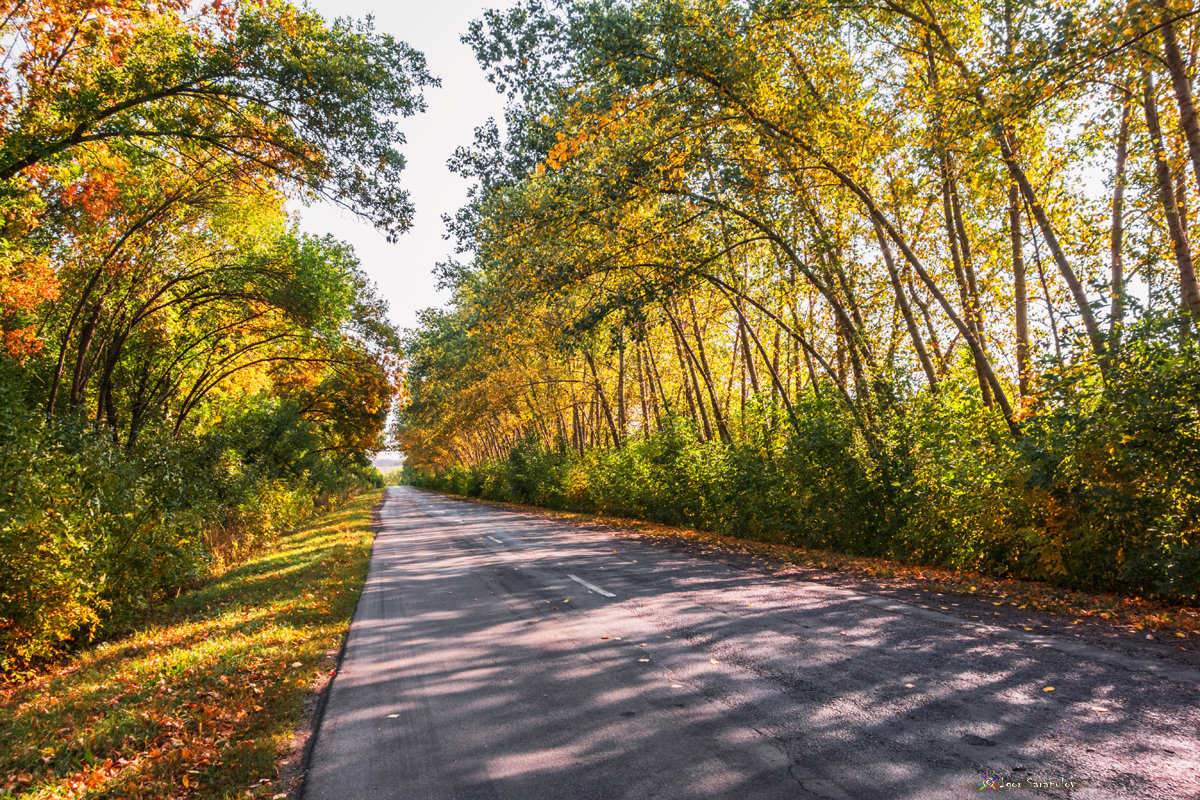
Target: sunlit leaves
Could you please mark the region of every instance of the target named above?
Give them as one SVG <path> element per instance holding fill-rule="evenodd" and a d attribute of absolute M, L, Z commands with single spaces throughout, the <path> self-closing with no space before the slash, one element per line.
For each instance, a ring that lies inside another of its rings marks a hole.
<path fill-rule="evenodd" d="M 769 464 L 746 480 L 745 503 L 801 502 L 806 482 L 840 487 L 837 497 L 792 510 L 807 519 L 864 492 L 822 535 L 882 543 L 911 559 L 1008 569 L 1084 586 L 1149 579 L 1169 594 L 1191 566 L 1175 553 L 1194 512 L 1170 513 L 1159 545 L 1135 524 L 1110 525 L 1095 509 L 1102 495 L 1114 514 L 1176 505 L 1190 481 L 1177 474 L 1134 503 L 1140 480 L 1114 466 L 1152 438 L 1148 432 L 1115 435 L 1118 418 L 1140 418 L 1141 411 L 1111 411 L 1132 376 L 1120 338 L 1174 336 L 1162 383 L 1180 384 L 1193 335 L 1173 328 L 1190 246 L 1164 223 L 1196 206 L 1198 187 L 1189 178 L 1188 75 L 1153 84 L 1169 135 L 1158 173 L 1137 106 L 1143 69 L 1162 74 L 1170 61 L 1158 53 L 1172 30 L 1195 46 L 1195 21 L 1149 4 L 919 3 L 843 4 L 651 0 L 622 5 L 525 6 L 474 25 L 468 40 L 510 100 L 508 139 L 488 125 L 455 164 L 479 185 L 452 227 L 470 261 L 445 272 L 455 303 L 412 334 L 411 397 L 400 431 L 416 465 L 475 491 L 526 493 L 587 506 L 590 481 L 630 480 L 632 497 L 677 467 L 689 480 L 706 473 L 637 456 L 672 440 L 671 425 L 687 423 L 715 467 L 742 445 Z M 1193 417 L 1195 395 L 1183 392 L 1151 413 L 1167 431 Z M 833 400 L 838 419 L 818 435 L 804 415 L 824 416 Z M 702 502 L 662 501 L 685 518 Z M 865 487 L 875 482 L 895 493 L 884 499 Z M 785 448 L 804 468 L 778 463 Z M 738 517 L 746 509 L 704 500 Z M 799 523 L 778 511 L 777 529 Z"/>

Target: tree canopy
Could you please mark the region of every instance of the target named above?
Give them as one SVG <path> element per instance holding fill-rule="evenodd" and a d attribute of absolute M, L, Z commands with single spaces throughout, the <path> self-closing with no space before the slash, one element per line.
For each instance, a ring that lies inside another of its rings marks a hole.
<path fill-rule="evenodd" d="M 1175 2 L 737 2 L 702 0 L 554 4 L 535 1 L 487 14 L 464 37 L 509 103 L 505 129 L 484 125 L 454 165 L 477 182 L 471 201 L 452 221 L 462 253 L 442 274 L 455 293 L 450 309 L 430 314 L 409 338 L 408 402 L 397 429 L 417 481 L 466 480 L 473 490 L 618 510 L 745 532 L 751 503 L 802 542 L 841 537 L 845 549 L 976 566 L 1082 584 L 1134 585 L 1194 596 L 1196 584 L 1191 460 L 1199 397 L 1193 367 L 1200 306 L 1189 235 L 1189 212 L 1200 196 L 1200 137 L 1192 91 L 1198 39 L 1194 8 Z M 659 457 L 682 429 L 709 466 Z M 671 471 L 708 486 L 685 503 L 662 491 Z M 612 473 L 656 487 L 606 494 Z M 526 479 L 529 457 L 549 471 Z"/>
<path fill-rule="evenodd" d="M 162 592 L 176 590 L 213 560 L 234 557 L 299 515 L 377 478 L 367 459 L 380 447 L 397 390 L 400 338 L 351 248 L 333 238 L 301 234 L 287 202 L 335 201 L 366 219 L 392 240 L 410 226 L 413 208 L 401 178 L 402 119 L 424 109 L 423 89 L 435 83 L 421 54 L 362 20 L 325 20 L 309 9 L 277 1 L 198 4 L 174 0 L 116 4 L 86 0 L 0 2 L 0 38 L 4 79 L 0 93 L 0 423 L 0 670 L 15 669 L 115 624 Z"/>

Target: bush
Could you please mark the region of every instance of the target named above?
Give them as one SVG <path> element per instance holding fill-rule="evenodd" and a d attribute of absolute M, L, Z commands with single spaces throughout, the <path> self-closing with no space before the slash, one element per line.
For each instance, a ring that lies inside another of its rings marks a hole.
<path fill-rule="evenodd" d="M 547 450 L 530 438 L 501 461 L 431 473 L 405 467 L 405 482 L 452 493 L 697 527 L 761 540 L 1007 576 L 1039 579 L 1070 587 L 1144 593 L 1195 602 L 1200 594 L 1200 348 L 1181 339 L 1169 320 L 1134 330 L 1113 354 L 1105 383 L 1089 377 L 1097 370 L 1059 365 L 1047 371 L 1045 384 L 1016 439 L 996 412 L 984 406 L 970 383 L 946 381 L 937 397 L 925 393 L 896 397 L 893 407 L 877 409 L 869 426 L 861 424 L 835 400 L 810 394 L 796 400 L 794 427 L 771 404 L 748 404 L 745 413 L 729 421 L 733 442 L 702 441 L 690 423 L 673 418 L 652 434 L 631 436 L 619 449 Z"/>
<path fill-rule="evenodd" d="M 1029 470 L 1029 485 L 1038 533 L 1033 549 L 1035 574 L 1056 583 L 1107 588 L 1125 587 L 1190 601 L 1200 600 L 1200 358 L 1200 349 L 1191 340 L 1181 345 L 1178 328 L 1168 320 L 1152 320 L 1130 332 L 1122 346 L 1114 350 L 1106 381 L 1086 380 L 1068 368 L 1050 374 L 1046 391 L 1019 447 Z"/>
<path fill-rule="evenodd" d="M 379 474 L 364 462 L 339 463 L 317 453 L 316 438 L 284 404 L 266 405 L 196 437 L 147 432 L 133 451 L 116 444 L 111 435 L 78 416 L 48 423 L 42 414 L 26 409 L 11 384 L 0 384 L 0 674 L 15 675 L 77 644 L 124 629 L 148 608 L 205 576 L 215 561 L 239 561 L 312 513 L 318 505 L 336 505 Z"/>

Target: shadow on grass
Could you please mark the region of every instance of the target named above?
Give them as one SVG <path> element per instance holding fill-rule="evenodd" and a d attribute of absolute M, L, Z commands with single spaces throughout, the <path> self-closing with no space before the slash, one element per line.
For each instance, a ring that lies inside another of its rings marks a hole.
<path fill-rule="evenodd" d="M 325 653 L 336 646 L 345 630 L 366 572 L 372 537 L 371 510 L 381 495 L 373 492 L 336 511 L 318 517 L 190 593 L 169 603 L 132 634 L 82 652 L 57 671 L 0 691 L 0 797 L 48 797 L 69 796 L 143 798 L 271 796 L 275 760 L 296 727 L 303 699 Z"/>

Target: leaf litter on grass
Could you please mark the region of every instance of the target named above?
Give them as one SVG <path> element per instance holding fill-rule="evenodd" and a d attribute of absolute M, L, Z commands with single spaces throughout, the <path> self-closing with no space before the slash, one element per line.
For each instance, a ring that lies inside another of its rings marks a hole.
<path fill-rule="evenodd" d="M 26 682 L 0 687 L 0 797 L 29 799 L 113 797 L 152 800 L 192 798 L 273 797 L 278 793 L 276 762 L 290 741 L 301 715 L 303 697 L 328 665 L 321 660 L 340 643 L 365 576 L 372 538 L 370 515 L 380 495 L 374 491 L 279 538 L 269 549 L 211 578 L 205 585 L 170 602 L 133 634 L 82 651 L 69 661 Z"/>

